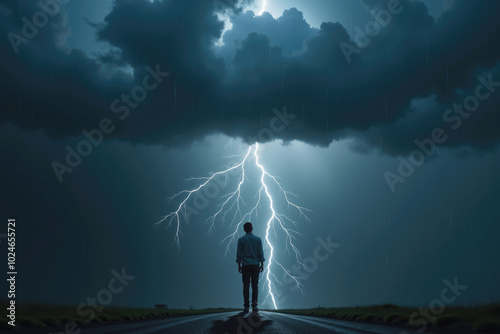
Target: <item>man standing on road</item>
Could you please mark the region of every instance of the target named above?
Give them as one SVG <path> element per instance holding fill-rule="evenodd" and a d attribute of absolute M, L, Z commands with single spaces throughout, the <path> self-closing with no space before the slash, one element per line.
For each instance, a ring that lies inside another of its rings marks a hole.
<path fill-rule="evenodd" d="M 252 234 L 253 228 L 251 222 L 246 222 L 243 227 L 246 235 L 238 239 L 236 263 L 238 263 L 238 270 L 242 275 L 243 286 L 244 306 L 244 312 L 248 312 L 250 304 L 249 301 L 249 287 L 251 281 L 252 289 L 252 309 L 254 313 L 258 311 L 257 305 L 258 303 L 258 287 L 259 273 L 263 271 L 263 262 L 265 261 L 263 253 L 262 239 Z"/>

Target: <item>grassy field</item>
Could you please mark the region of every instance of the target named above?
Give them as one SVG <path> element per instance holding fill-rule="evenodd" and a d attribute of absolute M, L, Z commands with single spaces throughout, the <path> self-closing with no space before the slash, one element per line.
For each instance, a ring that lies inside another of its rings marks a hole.
<path fill-rule="evenodd" d="M 235 309 L 217 308 L 213 308 L 196 310 L 169 309 L 135 308 L 113 307 L 107 307 L 98 313 L 96 310 L 94 319 L 88 321 L 90 316 L 87 312 L 85 316 L 79 316 L 76 311 L 77 306 L 57 305 L 27 304 L 16 305 L 16 322 L 17 326 L 28 327 L 36 327 L 59 326 L 72 321 L 81 326 L 91 323 L 102 323 L 114 321 L 128 321 L 157 318 L 214 313 L 232 311 Z M 0 321 L 0 329 L 12 329 L 12 326 L 8 325 L 9 318 L 3 318 Z M 9 306 L 6 302 L 0 302 L 0 308 L 4 310 Z M 87 306 L 84 310 L 89 310 Z"/>
<path fill-rule="evenodd" d="M 424 323 L 428 327 L 438 327 L 458 325 L 469 327 L 477 331 L 483 331 L 500 330 L 500 304 L 493 304 L 480 306 L 458 307 L 446 307 L 443 312 L 436 316 L 431 313 L 426 317 L 418 308 L 400 307 L 390 304 L 381 305 L 344 308 L 328 308 L 320 307 L 312 309 L 301 309 L 279 310 L 275 312 L 279 312 L 300 315 L 324 317 L 347 320 L 371 322 L 406 325 L 411 325 L 410 318 L 413 314 L 413 323 L 415 328 L 422 328 Z"/>

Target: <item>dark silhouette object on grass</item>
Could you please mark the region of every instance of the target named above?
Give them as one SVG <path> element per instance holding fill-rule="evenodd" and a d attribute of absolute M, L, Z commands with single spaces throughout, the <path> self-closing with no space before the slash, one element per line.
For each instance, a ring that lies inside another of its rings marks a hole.
<path fill-rule="evenodd" d="M 252 286 L 252 308 L 254 312 L 258 311 L 257 304 L 258 306 L 258 289 L 259 273 L 263 271 L 263 262 L 265 261 L 263 253 L 262 239 L 252 234 L 253 228 L 251 222 L 246 222 L 243 227 L 246 235 L 238 239 L 237 250 L 237 256 L 236 261 L 238 264 L 238 271 L 242 274 L 244 305 L 244 312 L 248 312 L 250 304 L 249 299 L 249 291 L 250 283 Z"/>

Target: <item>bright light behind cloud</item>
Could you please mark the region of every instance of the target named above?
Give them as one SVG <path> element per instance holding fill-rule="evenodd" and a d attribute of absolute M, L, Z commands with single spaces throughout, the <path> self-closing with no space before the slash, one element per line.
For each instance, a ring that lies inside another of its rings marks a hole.
<path fill-rule="evenodd" d="M 257 15 L 262 15 L 266 9 L 266 2 L 267 2 L 266 0 L 262 0 L 262 8 L 259 14 Z"/>
<path fill-rule="evenodd" d="M 219 13 L 217 14 L 219 19 L 224 22 L 224 28 L 222 32 L 221 37 L 213 44 L 217 47 L 220 47 L 224 45 L 223 39 L 224 33 L 232 28 L 232 24 L 230 18 L 227 13 Z M 262 0 L 262 2 L 259 10 L 257 3 L 256 5 L 255 2 L 253 5 L 245 7 L 243 11 L 251 10 L 255 12 L 257 16 L 259 16 L 263 14 L 266 10 L 267 6 L 267 2 L 266 0 Z"/>
<path fill-rule="evenodd" d="M 249 6 L 244 7 L 244 12 L 250 10 L 254 12 L 256 16 L 260 16 L 261 15 L 266 11 L 268 11 L 269 4 L 269 0 L 260 0 L 252 2 Z"/>

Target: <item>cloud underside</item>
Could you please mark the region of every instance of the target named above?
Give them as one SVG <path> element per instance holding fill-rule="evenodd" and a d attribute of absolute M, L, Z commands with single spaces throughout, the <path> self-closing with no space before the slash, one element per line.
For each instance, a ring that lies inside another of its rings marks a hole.
<path fill-rule="evenodd" d="M 58 139 L 81 135 L 82 130 L 97 128 L 103 118 L 109 118 L 117 128 L 107 136 L 130 142 L 173 145 L 184 145 L 211 134 L 220 133 L 247 141 L 278 139 L 286 141 L 299 140 L 315 145 L 327 145 L 334 140 L 355 138 L 354 148 L 365 152 L 375 147 L 389 154 L 399 154 L 414 149 L 414 139 L 431 138 L 433 129 L 440 128 L 446 130 L 447 139 L 442 145 L 453 147 L 467 145 L 478 151 L 493 149 L 500 141 L 499 112 L 500 93 L 484 87 L 480 92 L 487 95 L 472 112 L 453 111 L 455 105 L 473 101 L 479 85 L 486 80 L 500 81 L 500 23 L 496 18 L 500 2 L 493 0 L 476 1 L 456 0 L 437 20 L 430 16 L 424 4 L 417 1 L 401 0 L 397 10 L 387 18 L 391 4 L 384 0 L 363 0 L 366 10 L 378 13 L 383 27 L 368 40 L 361 33 L 350 35 L 340 23 L 325 22 L 319 29 L 310 27 L 298 9 L 289 9 L 278 19 L 266 13 L 260 16 L 231 7 L 233 27 L 223 35 L 224 46 L 217 47 L 213 44 L 221 38 L 224 26 L 216 14 L 222 9 L 210 1 L 198 0 L 173 1 L 117 0 L 102 25 L 95 26 L 97 39 L 109 45 L 109 52 L 92 57 L 79 50 L 67 48 L 65 42 L 70 33 L 63 6 L 27 43 L 18 43 L 19 53 L 14 52 L 11 39 L 3 37 L 0 51 L 2 71 L 0 95 L 2 103 L 1 123 L 11 123 L 28 130 L 42 130 L 52 138 Z M 4 37 L 13 32 L 22 37 L 23 15 L 31 20 L 32 14 L 41 11 L 37 0 L 0 5 L 0 29 Z M 154 76 L 146 80 L 151 89 L 144 89 L 144 79 L 156 70 L 170 74 L 155 81 Z M 293 116 L 276 118 L 276 109 L 282 113 L 284 108 Z M 121 70 L 125 65 L 133 67 L 133 74 Z M 134 101 L 133 96 L 142 98 L 145 91 L 147 95 L 142 101 Z M 359 27 L 363 33 L 368 27 Z"/>

